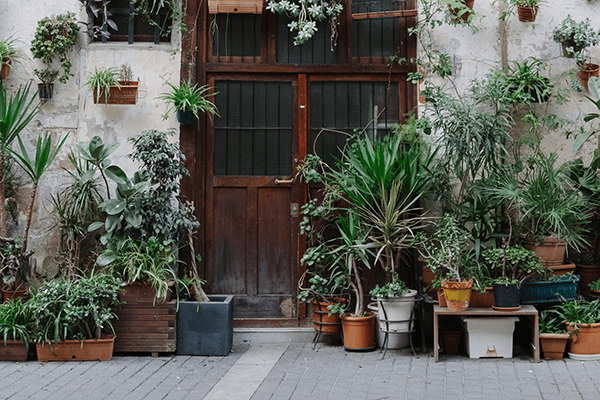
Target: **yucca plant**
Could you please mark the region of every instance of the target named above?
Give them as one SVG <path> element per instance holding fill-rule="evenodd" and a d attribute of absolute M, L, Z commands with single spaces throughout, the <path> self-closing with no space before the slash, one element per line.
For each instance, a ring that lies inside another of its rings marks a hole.
<path fill-rule="evenodd" d="M 31 196 L 23 238 L 22 254 L 26 254 L 27 248 L 29 230 L 31 225 L 32 215 L 35 200 L 40 179 L 45 172 L 50 166 L 67 139 L 68 135 L 65 136 L 53 150 L 52 147 L 51 134 L 48 132 L 43 136 L 38 137 L 35 154 L 32 161 L 21 139 L 17 134 L 17 139 L 19 144 L 20 152 L 13 151 L 12 149 L 7 149 L 14 159 L 32 180 L 33 186 Z"/>
<path fill-rule="evenodd" d="M 10 97 L 0 80 L 0 166 L 4 166 L 6 162 L 6 149 L 10 148 L 14 140 L 18 135 L 31 121 L 39 111 L 38 105 L 34 103 L 36 99 L 35 93 L 30 98 L 30 93 L 31 83 L 25 86 L 20 86 L 16 92 Z M 0 237 L 7 237 L 7 218 L 5 188 L 6 177 L 4 168 L 0 168 Z"/>

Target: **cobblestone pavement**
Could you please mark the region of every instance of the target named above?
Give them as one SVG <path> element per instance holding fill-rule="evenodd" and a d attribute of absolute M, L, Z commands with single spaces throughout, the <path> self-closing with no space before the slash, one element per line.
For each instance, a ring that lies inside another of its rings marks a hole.
<path fill-rule="evenodd" d="M 421 354 L 416 358 L 408 351 L 390 351 L 382 361 L 377 351 L 364 353 L 347 352 L 341 347 L 320 343 L 314 351 L 312 343 L 292 342 L 281 344 L 283 352 L 251 396 L 251 400 L 311 399 L 322 400 L 383 399 L 509 399 L 544 400 L 565 399 L 600 399 L 600 363 L 596 361 L 543 361 L 537 365 L 526 356 L 509 359 L 492 359 L 472 360 L 462 356 L 442 357 L 441 362 L 435 363 L 431 354 Z M 228 357 L 195 357 L 181 356 L 145 357 L 115 356 L 110 362 L 50 362 L 0 363 L 0 399 L 203 399 L 252 346 L 249 342 L 236 345 Z M 251 378 L 254 364 L 246 358 L 243 364 L 250 374 L 242 374 L 234 381 L 241 387 L 247 387 L 245 380 Z M 243 400 L 241 396 L 230 395 L 226 398 Z M 239 374 L 240 364 L 234 370 Z"/>

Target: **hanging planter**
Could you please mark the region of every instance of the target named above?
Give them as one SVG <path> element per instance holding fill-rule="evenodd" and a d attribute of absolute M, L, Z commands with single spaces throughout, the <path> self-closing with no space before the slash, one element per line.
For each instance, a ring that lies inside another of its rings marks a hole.
<path fill-rule="evenodd" d="M 590 63 L 586 63 L 580 66 L 579 75 L 580 81 L 583 87 L 588 88 L 588 82 L 589 78 L 593 76 L 597 77 L 599 76 L 600 66 L 597 64 Z"/>
<path fill-rule="evenodd" d="M 192 111 L 177 110 L 177 120 L 179 124 L 184 126 L 191 125 L 197 122 L 197 118 L 196 117 Z"/>
<path fill-rule="evenodd" d="M 40 100 L 46 102 L 44 101 L 49 101 L 51 100 L 53 96 L 53 92 L 54 84 L 52 83 L 42 83 L 38 84 L 38 92 Z"/>
<path fill-rule="evenodd" d="M 522 6 L 518 5 L 517 8 L 518 15 L 519 21 L 524 22 L 534 22 L 536 18 L 539 8 L 539 6 L 532 7 L 526 6 Z"/>
<path fill-rule="evenodd" d="M 263 0 L 208 0 L 209 14 L 230 13 L 260 14 L 262 14 L 263 10 Z"/>
<path fill-rule="evenodd" d="M 119 81 L 119 86 L 115 85 L 111 85 L 107 96 L 104 88 L 101 88 L 99 92 L 94 88 L 93 95 L 94 103 L 97 104 L 135 105 L 137 101 L 137 95 L 139 82 L 135 81 L 131 82 L 123 81 Z"/>
<path fill-rule="evenodd" d="M 464 22 L 468 22 L 469 21 L 469 17 L 474 13 L 473 11 L 465 10 L 465 12 L 460 15 L 459 16 L 459 12 L 462 10 L 459 8 L 454 8 L 450 5 L 448 5 L 451 15 L 453 15 L 457 17 L 460 17 Z M 465 5 L 468 9 L 473 10 L 474 4 L 474 0 L 458 0 Z M 452 18 L 451 21 L 455 23 L 456 23 L 460 22 L 458 18 Z"/>

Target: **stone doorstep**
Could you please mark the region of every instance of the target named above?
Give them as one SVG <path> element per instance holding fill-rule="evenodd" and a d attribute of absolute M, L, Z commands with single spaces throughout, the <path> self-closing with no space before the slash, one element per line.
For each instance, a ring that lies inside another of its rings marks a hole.
<path fill-rule="evenodd" d="M 277 328 L 234 328 L 233 335 L 233 343 L 236 344 L 248 342 L 255 343 L 271 343 L 294 342 L 311 342 L 315 336 L 315 331 L 313 327 Z"/>

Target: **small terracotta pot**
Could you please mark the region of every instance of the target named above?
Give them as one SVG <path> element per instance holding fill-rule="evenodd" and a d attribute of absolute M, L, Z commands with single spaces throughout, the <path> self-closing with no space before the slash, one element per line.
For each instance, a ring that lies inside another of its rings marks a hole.
<path fill-rule="evenodd" d="M 536 18 L 539 8 L 538 6 L 533 7 L 521 6 L 517 6 L 517 9 L 519 21 L 524 22 L 534 22 Z"/>
<path fill-rule="evenodd" d="M 599 279 L 600 279 L 600 267 L 593 265 L 577 265 L 575 270 L 576 274 L 580 275 L 580 280 L 579 285 L 580 293 L 584 296 L 589 296 L 592 292 L 589 286 L 589 284 Z"/>
<path fill-rule="evenodd" d="M 437 289 L 437 296 L 440 307 L 447 307 L 446 296 L 445 298 L 443 289 L 439 288 L 441 289 Z"/>
<path fill-rule="evenodd" d="M 579 71 L 579 76 L 581 84 L 586 88 L 588 87 L 588 81 L 591 76 L 599 77 L 600 67 L 598 64 L 586 63 L 585 62 Z"/>
<path fill-rule="evenodd" d="M 447 354 L 454 355 L 459 353 L 460 341 L 463 333 L 459 330 L 454 331 L 440 331 L 441 340 L 443 348 L 444 353 Z"/>
<path fill-rule="evenodd" d="M 12 59 L 10 58 L 4 58 L 3 60 L 2 58 L 2 63 L 0 71 L 0 79 L 5 79 L 7 78 L 9 74 L 11 69 Z"/>
<path fill-rule="evenodd" d="M 568 264 L 554 265 L 549 265 L 547 268 L 550 273 L 554 276 L 568 275 L 574 271 L 576 267 L 576 265 L 571 263 L 566 263 Z"/>
<path fill-rule="evenodd" d="M 567 342 L 569 338 L 569 333 L 556 334 L 558 333 L 540 333 L 539 335 L 540 343 L 543 353 L 545 360 L 551 360 L 562 359 L 565 351 Z"/>
<path fill-rule="evenodd" d="M 2 290 L 3 294 L 4 301 L 6 301 L 20 299 L 22 302 L 28 289 L 25 287 L 19 287 L 18 289 L 14 291 L 6 290 Z"/>
<path fill-rule="evenodd" d="M 494 293 L 492 287 L 486 287 L 486 291 L 483 293 L 477 290 L 472 290 L 470 299 L 469 303 L 469 307 L 492 307 L 494 304 Z"/>
<path fill-rule="evenodd" d="M 572 334 L 569 339 L 569 352 L 571 353 L 583 355 L 593 355 L 600 354 L 600 323 L 596 323 L 594 324 L 582 324 L 577 333 Z M 575 329 L 566 321 L 567 328 L 567 332 L 571 333 Z"/>
<path fill-rule="evenodd" d="M 364 317 L 354 317 L 347 313 L 341 315 L 340 318 L 342 322 L 343 335 L 344 343 L 344 347 L 349 350 L 371 350 L 375 348 L 375 339 L 374 330 L 375 314 L 371 312 L 366 312 Z"/>
<path fill-rule="evenodd" d="M 449 311 L 464 311 L 468 309 L 471 292 L 471 290 L 473 283 L 472 279 L 467 281 L 442 281 L 441 284 L 444 291 L 444 296 L 445 296 Z"/>

